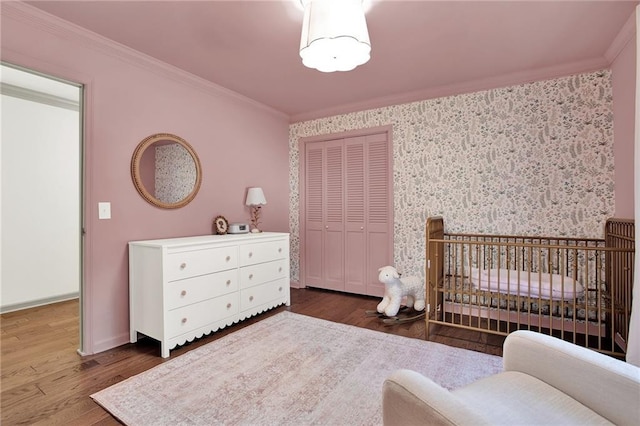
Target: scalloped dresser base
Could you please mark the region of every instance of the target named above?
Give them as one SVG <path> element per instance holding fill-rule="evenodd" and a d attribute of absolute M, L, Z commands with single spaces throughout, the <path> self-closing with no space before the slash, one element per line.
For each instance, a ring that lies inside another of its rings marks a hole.
<path fill-rule="evenodd" d="M 243 313 L 232 321 L 224 321 L 206 326 L 192 332 L 170 339 L 166 344 L 167 345 L 161 343 L 161 350 L 162 354 L 166 354 L 165 358 L 169 356 L 169 351 L 187 343 L 203 337 L 244 320 L 260 314 L 284 304 L 289 305 L 288 301 L 282 301 L 280 302 L 275 302 L 267 307 L 256 312 L 249 312 Z"/>

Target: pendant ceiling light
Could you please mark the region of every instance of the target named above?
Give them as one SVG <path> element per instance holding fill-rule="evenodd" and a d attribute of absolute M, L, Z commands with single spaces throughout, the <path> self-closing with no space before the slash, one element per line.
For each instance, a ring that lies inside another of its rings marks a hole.
<path fill-rule="evenodd" d="M 349 71 L 367 62 L 370 58 L 371 48 L 362 0 L 301 0 L 304 7 L 304 16 L 300 47 L 300 55 L 305 66 L 324 72 Z"/>

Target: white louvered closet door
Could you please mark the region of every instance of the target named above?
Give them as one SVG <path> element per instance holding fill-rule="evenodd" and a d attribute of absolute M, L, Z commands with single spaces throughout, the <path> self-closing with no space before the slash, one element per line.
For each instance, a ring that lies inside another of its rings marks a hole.
<path fill-rule="evenodd" d="M 392 263 L 393 230 L 390 154 L 390 145 L 387 132 L 320 142 L 310 142 L 305 145 L 305 196 L 304 247 L 304 285 L 361 294 L 381 296 L 385 290 L 377 279 L 379 267 Z"/>

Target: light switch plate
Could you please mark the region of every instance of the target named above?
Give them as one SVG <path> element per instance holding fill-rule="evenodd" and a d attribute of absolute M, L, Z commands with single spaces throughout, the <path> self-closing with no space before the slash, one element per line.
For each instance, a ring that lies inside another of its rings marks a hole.
<path fill-rule="evenodd" d="M 111 207 L 110 202 L 99 202 L 98 205 L 98 215 L 99 219 L 111 219 Z"/>

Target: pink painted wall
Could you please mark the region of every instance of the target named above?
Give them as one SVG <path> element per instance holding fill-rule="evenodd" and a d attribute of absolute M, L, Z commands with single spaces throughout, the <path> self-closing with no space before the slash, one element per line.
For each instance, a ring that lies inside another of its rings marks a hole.
<path fill-rule="evenodd" d="M 614 123 L 615 188 L 615 216 L 622 218 L 634 218 L 634 151 L 635 129 L 635 102 L 636 80 L 636 38 L 634 34 L 625 45 L 613 61 L 611 66 L 612 76 Z M 631 25 L 635 28 L 634 14 L 626 25 Z"/>
<path fill-rule="evenodd" d="M 211 233 L 211 221 L 217 215 L 222 213 L 230 222 L 248 220 L 249 214 L 243 202 L 247 186 L 263 186 L 268 204 L 263 210 L 263 229 L 288 232 L 288 117 L 237 95 L 103 40 L 97 36 L 53 18 L 25 5 L 2 2 L 1 36 L 2 60 L 86 85 L 86 126 L 85 143 L 86 191 L 85 210 L 86 218 L 84 304 L 84 353 L 96 353 L 128 342 L 128 270 L 127 241 L 134 240 L 195 235 Z M 145 202 L 135 190 L 130 177 L 130 160 L 134 149 L 143 138 L 159 131 L 179 135 L 191 144 L 200 157 L 203 173 L 202 185 L 198 196 L 183 209 L 161 210 Z M 97 220 L 98 201 L 111 201 L 112 220 Z"/>

